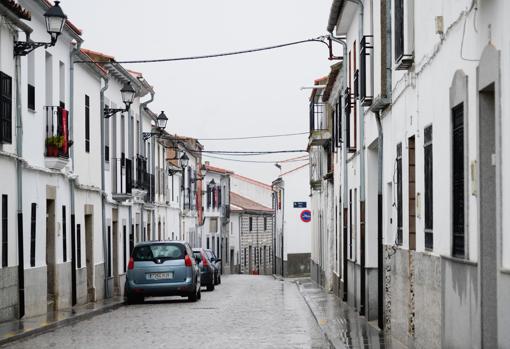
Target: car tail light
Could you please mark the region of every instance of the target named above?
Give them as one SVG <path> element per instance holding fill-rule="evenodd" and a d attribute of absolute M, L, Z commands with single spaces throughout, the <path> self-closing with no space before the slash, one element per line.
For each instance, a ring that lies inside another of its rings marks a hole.
<path fill-rule="evenodd" d="M 128 267 L 129 271 L 130 270 L 134 269 L 134 260 L 132 256 L 129 260 Z"/>
<path fill-rule="evenodd" d="M 192 266 L 192 261 L 189 255 L 186 255 L 185 258 L 185 266 L 190 267 Z"/>
<path fill-rule="evenodd" d="M 208 267 L 208 264 L 207 259 L 203 253 L 202 255 L 202 259 L 203 267 Z"/>

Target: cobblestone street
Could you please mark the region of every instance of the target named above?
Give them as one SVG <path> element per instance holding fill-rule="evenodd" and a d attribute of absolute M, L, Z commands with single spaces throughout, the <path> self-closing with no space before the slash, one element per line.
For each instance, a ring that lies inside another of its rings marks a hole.
<path fill-rule="evenodd" d="M 9 348 L 130 348 L 138 347 L 151 348 L 325 348 L 329 347 L 307 306 L 294 283 L 279 281 L 269 276 L 226 275 L 222 279 L 222 283 L 212 292 L 202 291 L 202 299 L 196 303 L 189 303 L 186 299 L 172 298 L 150 299 L 143 304 L 123 307 L 117 310 L 20 342 L 10 345 Z"/>

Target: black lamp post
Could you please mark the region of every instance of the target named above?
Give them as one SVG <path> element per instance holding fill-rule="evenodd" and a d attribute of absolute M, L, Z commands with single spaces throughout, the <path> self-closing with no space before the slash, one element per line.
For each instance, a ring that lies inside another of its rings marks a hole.
<path fill-rule="evenodd" d="M 104 118 L 108 118 L 114 115 L 119 112 L 125 112 L 129 111 L 130 107 L 134 100 L 136 93 L 136 92 L 129 81 L 124 84 L 124 85 L 120 91 L 121 93 L 122 100 L 125 105 L 125 108 L 110 108 L 105 106 L 104 109 Z"/>
<path fill-rule="evenodd" d="M 59 35 L 62 33 L 67 17 L 64 13 L 59 5 L 60 1 L 55 1 L 54 5 L 46 11 L 44 15 L 45 19 L 47 32 L 50 34 L 51 40 L 50 42 L 34 42 L 30 40 L 24 41 L 15 41 L 14 46 L 14 56 L 24 56 L 31 52 L 39 47 L 44 47 L 46 48 L 54 46 L 56 43 Z"/>
<path fill-rule="evenodd" d="M 163 110 L 158 116 L 156 120 L 157 124 L 156 125 L 157 130 L 158 128 L 158 132 L 143 132 L 143 137 L 144 141 L 146 141 L 151 138 L 151 137 L 156 135 L 160 135 L 161 133 L 166 127 L 168 120 L 168 118 L 164 112 Z"/>

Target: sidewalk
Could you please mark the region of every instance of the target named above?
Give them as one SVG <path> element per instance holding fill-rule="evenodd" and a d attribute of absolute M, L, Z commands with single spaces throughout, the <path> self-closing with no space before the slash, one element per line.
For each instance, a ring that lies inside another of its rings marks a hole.
<path fill-rule="evenodd" d="M 327 293 L 315 283 L 308 279 L 295 280 L 301 294 L 311 311 L 323 333 L 325 335 L 331 346 L 337 349 L 344 348 L 381 348 L 402 349 L 406 347 L 401 344 L 388 338 L 376 326 L 371 324 L 335 296 Z"/>
<path fill-rule="evenodd" d="M 116 297 L 94 303 L 90 303 L 72 308 L 57 311 L 52 313 L 30 318 L 26 318 L 9 322 L 0 323 L 0 347 L 12 342 L 31 336 L 39 334 L 53 330 L 59 327 L 65 326 L 116 309 L 123 305 L 124 301 L 122 297 Z"/>

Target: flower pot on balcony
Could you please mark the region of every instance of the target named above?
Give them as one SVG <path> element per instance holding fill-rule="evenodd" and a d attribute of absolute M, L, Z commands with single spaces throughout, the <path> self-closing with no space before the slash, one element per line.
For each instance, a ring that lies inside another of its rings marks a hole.
<path fill-rule="evenodd" d="M 51 157 L 56 157 L 58 156 L 59 148 L 57 146 L 49 145 L 47 147 L 47 152 L 46 156 Z"/>
<path fill-rule="evenodd" d="M 64 142 L 64 137 L 62 136 L 51 136 L 46 139 L 46 156 L 49 157 L 56 157 L 59 155 L 59 151 L 62 147 Z"/>

